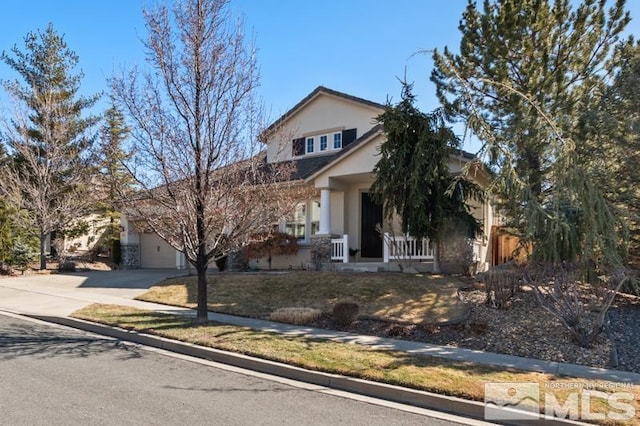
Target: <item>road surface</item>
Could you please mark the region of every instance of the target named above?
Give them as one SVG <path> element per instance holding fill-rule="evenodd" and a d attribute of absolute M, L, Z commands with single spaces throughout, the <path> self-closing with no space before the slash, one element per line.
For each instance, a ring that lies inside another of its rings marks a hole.
<path fill-rule="evenodd" d="M 0 425 L 150 425 L 154 424 L 231 425 L 452 425 L 457 423 L 425 416 L 426 410 L 416 409 L 412 412 L 341 396 L 336 392 L 317 386 L 282 380 L 273 380 L 267 376 L 157 351 L 74 330 L 26 320 L 13 316 L 0 315 Z"/>

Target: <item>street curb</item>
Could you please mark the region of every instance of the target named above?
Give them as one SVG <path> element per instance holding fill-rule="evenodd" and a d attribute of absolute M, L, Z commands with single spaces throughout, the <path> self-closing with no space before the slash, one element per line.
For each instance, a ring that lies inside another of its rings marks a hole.
<path fill-rule="evenodd" d="M 334 374 L 309 370 L 281 363 L 178 341 L 151 335 L 72 318 L 37 315 L 24 315 L 38 320 L 74 328 L 110 337 L 172 352 L 259 372 L 326 387 L 332 389 L 353 393 L 432 410 L 483 420 L 485 405 L 479 402 L 376 382 Z M 544 423 L 546 425 L 584 425 L 584 423 L 569 420 L 553 418 L 531 420 L 501 420 L 501 424 L 507 425 L 520 426 Z"/>

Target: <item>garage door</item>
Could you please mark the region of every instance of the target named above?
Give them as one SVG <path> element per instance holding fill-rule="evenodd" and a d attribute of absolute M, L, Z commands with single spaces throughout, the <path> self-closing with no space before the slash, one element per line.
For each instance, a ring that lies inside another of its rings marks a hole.
<path fill-rule="evenodd" d="M 176 268 L 176 251 L 168 244 L 155 234 L 145 233 L 140 236 L 141 266 L 143 268 Z"/>

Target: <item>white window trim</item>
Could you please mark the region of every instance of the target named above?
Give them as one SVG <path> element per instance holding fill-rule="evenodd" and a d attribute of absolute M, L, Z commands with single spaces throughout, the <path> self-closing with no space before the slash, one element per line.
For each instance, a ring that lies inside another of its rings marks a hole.
<path fill-rule="evenodd" d="M 317 230 L 316 228 L 316 234 L 311 235 L 313 222 L 312 217 L 313 202 L 320 204 L 320 199 L 310 199 L 305 201 L 304 200 L 305 206 L 305 235 L 303 239 L 299 239 L 298 243 L 302 245 L 308 245 L 311 243 L 311 239 L 316 235 L 319 230 L 319 225 Z M 278 224 L 279 228 L 279 232 L 286 232 L 287 223 L 291 223 L 289 218 L 282 218 Z M 320 218 L 318 217 L 316 222 L 319 224 Z"/>
<path fill-rule="evenodd" d="M 324 134 L 326 135 L 321 135 L 318 137 L 319 141 L 319 152 L 324 152 L 329 150 L 329 140 L 328 135 Z M 322 138 L 325 138 L 325 145 L 324 150 L 322 147 Z"/>
<path fill-rule="evenodd" d="M 327 131 L 307 134 L 306 136 L 302 136 L 304 140 L 304 147 L 303 154 L 295 156 L 295 158 L 300 158 L 306 156 L 320 155 L 343 150 L 342 130 L 331 130 Z M 322 150 L 320 139 L 322 137 L 327 137 L 327 144 L 326 149 Z M 335 136 L 336 134 L 340 135 L 340 147 L 335 148 Z M 308 151 L 308 140 L 313 138 L 313 151 Z"/>
<path fill-rule="evenodd" d="M 334 150 L 341 150 L 343 146 L 342 136 L 342 132 L 333 132 L 332 134 L 331 149 Z M 335 145 L 335 137 L 336 135 L 340 135 L 340 147 L 336 148 Z"/>

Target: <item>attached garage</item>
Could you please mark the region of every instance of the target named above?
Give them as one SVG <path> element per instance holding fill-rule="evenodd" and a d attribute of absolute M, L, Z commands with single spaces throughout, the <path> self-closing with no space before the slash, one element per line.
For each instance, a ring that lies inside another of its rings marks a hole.
<path fill-rule="evenodd" d="M 155 234 L 151 233 L 145 233 L 140 235 L 140 254 L 141 252 L 140 265 L 141 268 L 176 268 L 176 250 Z"/>

